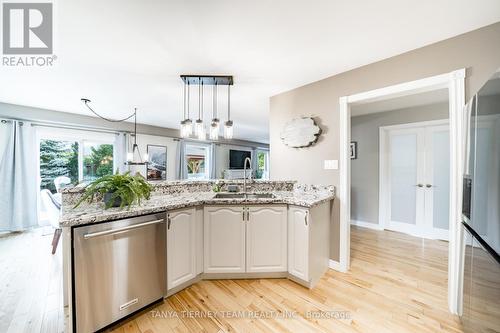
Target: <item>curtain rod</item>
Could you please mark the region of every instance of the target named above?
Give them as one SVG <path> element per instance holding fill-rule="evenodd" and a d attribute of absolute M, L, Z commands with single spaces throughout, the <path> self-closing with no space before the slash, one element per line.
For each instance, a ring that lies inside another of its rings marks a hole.
<path fill-rule="evenodd" d="M 87 126 L 79 125 L 75 125 L 53 122 L 46 122 L 34 121 L 26 119 L 16 118 L 0 118 L 2 123 L 10 121 L 17 121 L 30 122 L 32 126 L 37 127 L 59 128 L 64 129 L 69 129 L 91 131 L 96 132 L 120 134 L 118 133 L 134 134 L 130 131 L 121 131 L 103 128 Z M 184 139 L 186 142 L 213 143 L 221 145 L 230 145 L 243 147 L 247 147 L 257 149 L 269 150 L 269 148 L 262 148 L 257 146 L 237 144 L 238 143 L 229 143 L 213 141 L 201 141 L 194 139 Z M 180 141 L 181 138 L 172 136 L 156 135 L 148 133 L 138 132 L 138 134 L 146 135 L 159 136 L 172 139 L 174 141 Z"/>

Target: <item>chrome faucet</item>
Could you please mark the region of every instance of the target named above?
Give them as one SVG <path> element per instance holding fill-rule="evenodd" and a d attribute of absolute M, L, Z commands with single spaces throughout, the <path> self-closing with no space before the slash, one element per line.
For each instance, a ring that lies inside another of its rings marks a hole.
<path fill-rule="evenodd" d="M 244 176 L 243 191 L 246 198 L 247 192 L 247 176 L 246 172 L 247 168 L 247 160 L 251 169 L 251 159 L 250 157 L 246 157 L 244 163 Z M 250 172 L 250 180 L 252 179 L 252 175 Z"/>

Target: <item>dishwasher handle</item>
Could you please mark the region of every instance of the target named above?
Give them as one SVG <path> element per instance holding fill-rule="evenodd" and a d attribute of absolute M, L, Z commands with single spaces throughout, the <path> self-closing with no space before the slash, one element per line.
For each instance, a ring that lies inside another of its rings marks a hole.
<path fill-rule="evenodd" d="M 82 237 L 85 239 L 90 239 L 96 237 L 107 235 L 109 235 L 121 232 L 134 229 L 151 225 L 161 223 L 165 221 L 164 219 L 160 219 L 147 222 L 132 225 L 120 228 L 113 229 L 102 231 L 86 234 Z"/>

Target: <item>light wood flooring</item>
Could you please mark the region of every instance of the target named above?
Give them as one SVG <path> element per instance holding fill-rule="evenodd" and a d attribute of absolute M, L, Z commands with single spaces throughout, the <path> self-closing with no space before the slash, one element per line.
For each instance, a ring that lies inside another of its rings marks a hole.
<path fill-rule="evenodd" d="M 166 332 L 360 332 L 389 332 L 393 333 L 416 332 L 462 332 L 460 320 L 447 311 L 447 264 L 448 242 L 425 240 L 398 233 L 352 227 L 351 240 L 351 271 L 345 274 L 329 270 L 314 289 L 309 290 L 285 279 L 233 280 L 222 280 L 202 281 L 170 297 L 161 304 L 147 310 L 112 329 L 113 332 L 155 333 Z M 261 318 L 268 315 L 274 318 Z M 350 318 L 341 317 L 347 314 Z"/>
<path fill-rule="evenodd" d="M 447 242 L 425 240 L 393 232 L 372 230 L 354 227 L 351 234 L 352 258 L 350 273 L 344 274 L 329 270 L 314 289 L 309 290 L 285 279 L 231 280 L 202 281 L 169 298 L 162 303 L 110 329 L 114 332 L 154 333 L 175 332 L 387 332 L 395 333 L 412 332 L 462 332 L 458 318 L 450 314 L 447 309 Z M 0 238 L 0 332 L 62 332 L 64 325 L 64 313 L 62 305 L 62 273 L 61 246 L 53 257 L 50 253 L 51 233 L 44 234 L 40 230 Z M 275 318 L 254 318 L 260 316 L 275 316 Z"/>
<path fill-rule="evenodd" d="M 40 228 L 32 231 L 0 236 L 0 332 L 18 333 L 23 332 L 39 332 L 56 333 L 64 331 L 64 317 L 62 287 L 62 247 L 61 242 L 55 255 L 51 254 L 52 228 Z"/>

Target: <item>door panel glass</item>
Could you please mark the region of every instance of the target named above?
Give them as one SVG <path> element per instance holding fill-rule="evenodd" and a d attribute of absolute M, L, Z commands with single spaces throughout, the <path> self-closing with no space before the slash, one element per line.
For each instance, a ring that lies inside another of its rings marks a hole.
<path fill-rule="evenodd" d="M 417 165 L 417 133 L 393 135 L 390 142 L 391 156 L 390 164 L 391 200 L 391 221 L 412 224 L 416 224 L 416 203 Z"/>
<path fill-rule="evenodd" d="M 433 163 L 432 167 L 433 173 L 432 181 L 433 199 L 433 225 L 435 228 L 448 229 L 449 221 L 449 195 L 450 165 L 449 142 L 449 133 L 446 129 L 446 131 L 433 132 L 432 137 L 432 159 Z"/>
<path fill-rule="evenodd" d="M 489 204 L 492 197 L 489 189 L 494 186 L 492 183 L 494 176 L 492 168 L 492 132 L 491 128 L 487 127 L 481 125 L 480 119 L 478 119 L 478 128 L 476 128 L 476 140 L 477 144 L 475 154 L 476 154 L 475 171 L 473 182 L 474 186 L 472 195 L 473 199 L 472 204 L 472 216 L 473 226 L 476 232 L 481 236 L 486 236 L 488 233 L 488 220 Z"/>

